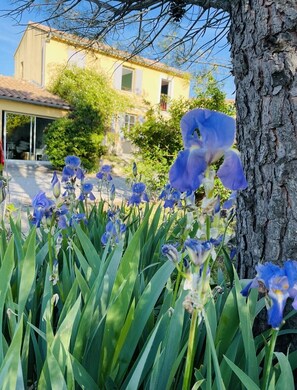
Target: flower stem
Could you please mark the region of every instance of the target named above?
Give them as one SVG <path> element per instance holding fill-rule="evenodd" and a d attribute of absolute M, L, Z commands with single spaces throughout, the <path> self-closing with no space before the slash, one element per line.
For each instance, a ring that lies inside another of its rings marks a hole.
<path fill-rule="evenodd" d="M 53 269 L 53 260 L 52 245 L 52 241 L 51 228 L 48 234 L 48 245 L 49 261 L 49 267 L 51 273 Z"/>
<path fill-rule="evenodd" d="M 177 277 L 175 282 L 174 291 L 172 302 L 172 306 L 174 306 L 179 288 L 181 279 L 181 275 L 182 276 L 180 271 L 178 269 Z"/>
<path fill-rule="evenodd" d="M 85 213 L 87 220 L 88 218 L 88 206 L 87 197 L 85 197 Z"/>
<path fill-rule="evenodd" d="M 206 240 L 210 240 L 211 236 L 210 238 L 211 235 L 210 234 L 211 222 L 210 217 L 208 214 L 206 217 Z"/>
<path fill-rule="evenodd" d="M 271 372 L 271 368 L 274 350 L 275 348 L 276 341 L 278 334 L 278 330 L 276 329 L 272 329 L 272 335 L 270 340 L 268 349 L 268 353 L 266 353 L 265 357 L 263 377 L 263 382 L 262 389 L 264 390 L 268 389 L 270 376 Z"/>
<path fill-rule="evenodd" d="M 55 220 L 55 215 L 53 214 L 52 216 L 50 225 L 48 235 L 48 244 L 49 262 L 49 267 L 51 273 L 53 270 L 53 239 L 52 232 Z"/>
<path fill-rule="evenodd" d="M 194 347 L 196 335 L 197 322 L 198 318 L 198 309 L 194 308 L 192 315 L 190 327 L 190 331 L 189 335 L 187 353 L 185 371 L 182 390 L 189 390 L 191 387 L 192 374 L 193 370 L 193 365 L 195 352 Z"/>

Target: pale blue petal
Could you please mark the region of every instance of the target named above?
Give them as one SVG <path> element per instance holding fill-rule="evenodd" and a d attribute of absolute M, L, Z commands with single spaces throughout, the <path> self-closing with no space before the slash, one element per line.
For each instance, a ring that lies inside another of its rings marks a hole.
<path fill-rule="evenodd" d="M 270 298 L 271 296 L 272 302 L 273 302 L 271 307 L 268 311 L 268 324 L 272 326 L 272 328 L 278 329 L 281 324 L 283 319 L 283 313 L 284 309 L 287 299 L 288 296 L 285 294 L 281 294 L 277 297 L 269 293 Z"/>
<path fill-rule="evenodd" d="M 95 195 L 91 192 L 89 195 L 89 199 L 92 201 L 96 200 L 96 199 Z"/>
<path fill-rule="evenodd" d="M 65 229 L 69 226 L 67 226 L 67 221 L 65 216 L 63 215 L 61 215 L 58 220 L 58 227 L 61 229 Z"/>
<path fill-rule="evenodd" d="M 194 145 L 201 147 L 202 146 L 202 142 L 199 137 L 197 132 L 195 130 L 200 127 L 198 126 L 200 125 L 199 121 L 199 117 L 198 113 L 203 110 L 198 109 L 195 109 L 190 111 L 183 116 L 180 123 L 182 132 L 182 136 L 184 145 L 184 148 L 189 148 Z"/>
<path fill-rule="evenodd" d="M 231 190 L 242 190 L 247 188 L 247 182 L 244 174 L 239 152 L 235 150 L 231 149 L 225 153 L 224 161 L 217 173 L 217 175 L 220 179 L 225 187 Z"/>
<path fill-rule="evenodd" d="M 79 167 L 79 166 L 81 162 L 79 157 L 75 156 L 67 156 L 65 159 L 65 164 L 69 166 L 74 169 L 75 168 Z"/>
<path fill-rule="evenodd" d="M 69 166 L 65 166 L 63 169 L 62 174 L 62 182 L 68 181 L 71 177 L 73 177 L 75 173 L 73 169 Z"/>
<path fill-rule="evenodd" d="M 177 157 L 169 172 L 169 179 L 172 186 L 176 189 L 181 192 L 191 191 L 195 191 L 201 184 L 203 178 L 203 174 L 206 170 L 207 166 L 204 156 L 204 152 L 200 149 L 194 147 L 180 152 Z"/>
<path fill-rule="evenodd" d="M 207 151 L 206 156 L 206 160 L 208 164 L 214 162 L 222 156 L 226 150 L 227 150 L 233 145 L 235 138 L 235 120 L 231 117 L 221 113 L 205 109 L 195 109 L 190 111 L 181 119 L 181 124 L 183 140 L 185 148 L 189 148 L 193 145 L 199 146 Z M 201 139 L 197 135 L 196 129 L 198 129 Z"/>
<path fill-rule="evenodd" d="M 272 280 L 277 277 L 281 277 L 285 275 L 285 274 L 284 270 L 279 267 L 279 266 L 275 264 L 270 262 L 265 262 L 267 263 L 263 264 L 260 263 L 256 266 L 257 276 L 256 276 L 258 280 L 262 281 L 267 289 L 269 289 L 271 280 Z"/>
<path fill-rule="evenodd" d="M 297 285 L 297 262 L 293 260 L 287 260 L 284 265 L 285 273 L 288 279 L 290 287 L 291 289 L 296 283 Z"/>
<path fill-rule="evenodd" d="M 245 297 L 247 297 L 248 296 L 250 291 L 252 287 L 251 288 L 253 281 L 252 279 L 241 291 L 240 293 Z"/>
<path fill-rule="evenodd" d="M 142 195 L 142 201 L 147 202 L 149 202 L 149 198 L 146 192 L 145 191 Z"/>

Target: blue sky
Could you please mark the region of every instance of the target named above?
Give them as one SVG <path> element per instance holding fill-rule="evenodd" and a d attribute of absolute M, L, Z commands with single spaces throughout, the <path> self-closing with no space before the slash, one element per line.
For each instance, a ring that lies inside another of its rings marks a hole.
<path fill-rule="evenodd" d="M 21 21 L 22 25 L 19 24 L 11 18 L 5 17 L 0 17 L 0 26 L 1 30 L 0 39 L 0 74 L 9 76 L 13 76 L 14 72 L 14 53 L 20 41 L 27 24 L 30 21 L 36 21 L 33 14 L 24 13 Z M 229 76 L 229 71 L 223 68 L 219 68 L 216 76 L 219 81 L 223 81 L 223 89 L 229 99 L 236 97 L 234 94 L 235 89 L 233 77 Z M 227 41 L 223 41 L 214 53 L 214 61 L 223 64 L 230 64 L 229 48 L 227 47 L 221 50 L 220 46 L 222 47 Z"/>
<path fill-rule="evenodd" d="M 14 53 L 25 29 L 25 26 L 18 26 L 11 18 L 6 18 L 0 17 L 0 27 L 1 31 L 0 38 L 0 74 L 9 76 L 13 76 L 14 70 Z M 22 23 L 26 23 L 30 20 L 29 16 L 28 19 L 23 21 Z"/>

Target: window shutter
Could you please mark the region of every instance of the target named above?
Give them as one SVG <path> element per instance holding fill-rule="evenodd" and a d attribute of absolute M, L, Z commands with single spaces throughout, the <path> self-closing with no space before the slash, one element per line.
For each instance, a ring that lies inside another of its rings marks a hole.
<path fill-rule="evenodd" d="M 173 79 L 169 82 L 168 91 L 168 96 L 171 98 L 173 98 L 173 84 L 174 80 Z"/>
<path fill-rule="evenodd" d="M 137 95 L 141 95 L 142 93 L 142 83 L 143 71 L 140 69 L 136 69 L 135 74 L 135 92 Z"/>
<path fill-rule="evenodd" d="M 113 84 L 114 88 L 119 90 L 121 89 L 122 77 L 122 65 L 120 65 L 117 63 L 114 64 L 113 80 Z"/>
<path fill-rule="evenodd" d="M 68 51 L 68 62 L 70 65 L 74 65 L 81 68 L 85 68 L 85 54 L 84 52 L 70 49 Z"/>

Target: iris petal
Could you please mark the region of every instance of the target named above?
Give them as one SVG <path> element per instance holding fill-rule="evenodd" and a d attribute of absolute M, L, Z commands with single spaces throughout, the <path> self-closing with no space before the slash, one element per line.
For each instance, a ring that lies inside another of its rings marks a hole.
<path fill-rule="evenodd" d="M 214 162 L 223 155 L 224 151 L 228 150 L 233 145 L 235 137 L 235 120 L 231 117 L 221 113 L 205 109 L 195 109 L 188 112 L 181 120 L 181 124 L 184 147 L 188 148 L 194 145 L 202 147 L 207 151 L 206 159 L 208 163 Z M 201 135 L 201 140 L 200 140 L 196 131 L 197 128 Z"/>
<path fill-rule="evenodd" d="M 284 265 L 285 273 L 288 279 L 290 287 L 294 286 L 297 282 L 297 262 L 293 260 L 287 260 Z"/>
<path fill-rule="evenodd" d="M 277 298 L 275 295 L 270 292 L 269 295 L 272 299 L 273 303 L 271 307 L 268 311 L 268 324 L 269 324 L 274 328 L 279 328 L 280 325 L 283 319 L 283 313 L 287 298 L 287 294 L 278 294 Z"/>
<path fill-rule="evenodd" d="M 225 153 L 224 161 L 218 171 L 217 175 L 220 179 L 225 187 L 231 190 L 241 190 L 247 188 L 247 182 L 244 174 L 239 152 L 235 150 L 230 150 Z"/>
<path fill-rule="evenodd" d="M 198 148 L 193 147 L 180 152 L 177 157 L 169 172 L 169 179 L 172 186 L 181 192 L 191 191 L 195 191 L 200 185 L 202 181 L 203 177 L 201 176 L 204 172 L 206 170 L 207 166 L 204 155 L 204 151 Z"/>
<path fill-rule="evenodd" d="M 266 288 L 269 289 L 270 283 L 275 277 L 281 277 L 285 275 L 285 273 L 283 269 L 282 269 L 277 265 L 270 262 L 266 262 L 265 264 L 259 264 L 256 266 L 257 274 L 257 279 L 263 282 L 264 283 Z"/>
<path fill-rule="evenodd" d="M 250 291 L 252 287 L 251 288 L 253 281 L 254 280 L 250 281 L 241 291 L 241 294 L 245 297 L 247 297 L 248 296 Z"/>
<path fill-rule="evenodd" d="M 189 148 L 194 145 L 202 147 L 202 140 L 199 139 L 198 134 L 195 130 L 199 127 L 200 123 L 198 119 L 199 117 L 198 113 L 202 110 L 199 109 L 195 109 L 190 111 L 182 117 L 180 124 L 181 125 L 183 142 L 185 148 Z"/>

